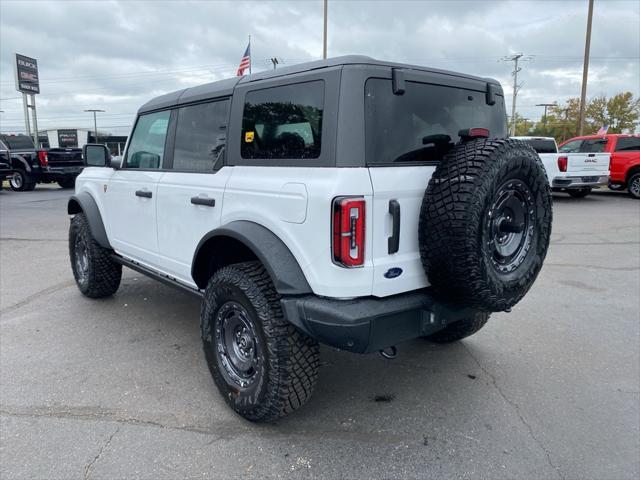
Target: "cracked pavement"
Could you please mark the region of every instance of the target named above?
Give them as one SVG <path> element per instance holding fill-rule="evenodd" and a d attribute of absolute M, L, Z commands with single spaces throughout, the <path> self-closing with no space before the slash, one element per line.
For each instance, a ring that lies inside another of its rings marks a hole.
<path fill-rule="evenodd" d="M 631 479 L 640 477 L 640 204 L 619 193 L 599 192 L 579 201 L 555 194 L 553 242 L 543 270 L 528 296 L 508 314 L 496 314 L 482 331 L 458 344 L 445 346 L 416 341 L 400 345 L 398 359 L 389 362 L 378 355 L 359 356 L 322 347 L 320 379 L 314 396 L 305 408 L 273 425 L 252 425 L 230 412 L 211 381 L 198 340 L 198 300 L 127 270 L 117 296 L 96 302 L 82 297 L 74 286 L 68 262 L 66 200 L 71 192 L 40 185 L 35 192 L 0 192 L 0 479 L 201 478 L 458 478 Z"/>

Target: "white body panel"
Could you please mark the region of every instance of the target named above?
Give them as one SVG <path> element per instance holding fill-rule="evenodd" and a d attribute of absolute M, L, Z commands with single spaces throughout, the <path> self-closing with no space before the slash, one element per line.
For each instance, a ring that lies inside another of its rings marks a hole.
<path fill-rule="evenodd" d="M 428 282 L 421 262 L 418 243 L 418 222 L 422 201 L 426 187 L 436 167 L 428 166 L 405 166 L 401 167 L 378 167 L 369 169 L 373 190 L 373 215 L 368 217 L 368 223 L 374 226 L 370 251 L 374 265 L 373 296 L 387 296 L 428 286 Z M 392 219 L 388 209 L 390 200 L 399 201 L 401 214 L 399 251 L 392 254 L 388 254 L 388 239 L 392 234 Z M 390 268 L 402 268 L 402 274 L 390 279 L 383 276 Z"/>
<path fill-rule="evenodd" d="M 609 176 L 609 167 L 610 153 L 542 153 L 537 155 L 539 155 L 543 163 L 549 182 L 553 186 L 554 181 L 573 178 L 590 177 L 598 177 L 598 179 Z M 558 165 L 558 157 L 563 156 L 568 158 L 567 172 L 560 172 Z M 601 184 L 601 181 L 591 182 L 597 184 Z"/>
<path fill-rule="evenodd" d="M 365 267 L 348 269 L 333 264 L 331 258 L 331 201 L 340 195 L 363 196 L 367 203 L 367 219 L 372 217 L 372 191 L 368 168 L 314 168 L 292 167 L 241 167 L 235 166 L 226 187 L 221 224 L 224 225 L 237 220 L 247 220 L 261 225 L 273 232 L 290 250 L 298 262 L 314 294 L 330 297 L 344 297 L 367 296 L 372 294 L 373 266 L 371 254 L 365 253 Z M 366 222 L 366 251 L 371 248 L 373 231 L 371 222 Z"/>

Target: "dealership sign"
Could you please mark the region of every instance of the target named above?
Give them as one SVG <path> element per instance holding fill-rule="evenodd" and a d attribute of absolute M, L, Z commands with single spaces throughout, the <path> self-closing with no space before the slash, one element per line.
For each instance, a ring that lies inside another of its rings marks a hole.
<path fill-rule="evenodd" d="M 22 93 L 33 94 L 40 94 L 37 60 L 32 58 L 15 53 L 16 61 L 16 89 Z"/>

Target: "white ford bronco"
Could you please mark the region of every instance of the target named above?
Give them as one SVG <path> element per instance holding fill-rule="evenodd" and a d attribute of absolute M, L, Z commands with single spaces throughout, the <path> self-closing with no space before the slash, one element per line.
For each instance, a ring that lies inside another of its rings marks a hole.
<path fill-rule="evenodd" d="M 366 57 L 350 56 L 314 62 L 188 88 L 153 99 L 141 107 L 122 160 L 112 159 L 104 145 L 88 145 L 83 149 L 86 164 L 67 207 L 72 219 L 68 238 L 72 270 L 80 292 L 91 298 L 110 296 L 118 290 L 123 265 L 202 298 L 201 333 L 206 360 L 221 395 L 236 412 L 251 421 L 273 421 L 301 406 L 310 398 L 318 375 L 319 343 L 358 353 L 381 351 L 391 357 L 398 343 L 421 337 L 437 342 L 453 342 L 475 333 L 487 322 L 490 312 L 507 311 L 526 294 L 540 271 L 549 243 L 552 215 L 550 190 L 540 158 L 529 145 L 508 139 L 503 94 L 497 81 L 422 67 L 376 61 Z"/>

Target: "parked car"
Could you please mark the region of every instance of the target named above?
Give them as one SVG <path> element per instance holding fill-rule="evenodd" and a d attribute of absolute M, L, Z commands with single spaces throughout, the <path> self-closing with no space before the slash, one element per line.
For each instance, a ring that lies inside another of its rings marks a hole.
<path fill-rule="evenodd" d="M 453 342 L 473 334 L 485 325 L 492 311 L 509 311 L 529 290 L 542 266 L 550 240 L 552 212 L 550 189 L 539 157 L 529 145 L 508 138 L 502 86 L 495 80 L 360 57 L 342 57 L 253 74 L 174 92 L 152 100 L 141 107 L 122 162 L 112 159 L 104 145 L 85 145 L 86 168 L 77 179 L 75 195 L 68 202 L 70 264 L 79 290 L 91 299 L 115 294 L 120 284 L 123 265 L 202 298 L 201 333 L 207 363 L 224 400 L 238 413 L 251 421 L 274 421 L 308 401 L 318 376 L 318 342 L 356 353 L 377 352 L 394 357 L 397 343 L 421 337 L 437 342 Z"/>
<path fill-rule="evenodd" d="M 3 189 L 3 182 L 8 179 L 10 180 L 13 175 L 13 171 L 9 163 L 5 162 L 2 156 L 2 151 L 0 150 L 0 191 Z M 0 149 L 3 148 L 0 145 Z"/>
<path fill-rule="evenodd" d="M 561 144 L 559 150 L 564 153 L 581 152 L 605 152 L 610 154 L 610 188 L 614 190 L 626 189 L 633 198 L 640 199 L 640 135 L 620 134 L 610 134 L 606 135 L 594 135 L 572 138 Z"/>
<path fill-rule="evenodd" d="M 511 138 L 520 140 L 532 146 L 542 160 L 551 186 L 554 191 L 564 191 L 574 198 L 583 198 L 595 188 L 608 185 L 609 179 L 609 153 L 595 153 L 591 151 L 557 153 L 559 152 L 555 139 L 551 137 L 520 136 Z"/>
<path fill-rule="evenodd" d="M 73 188 L 75 179 L 85 166 L 82 159 L 82 150 L 78 148 L 72 148 L 36 149 L 32 139 L 26 135 L 0 135 L 0 142 L 4 145 L 2 154 L 13 170 L 13 175 L 9 182 L 12 190 L 17 191 L 29 191 L 34 189 L 37 183 L 49 183 L 56 182 L 63 188 Z"/>

